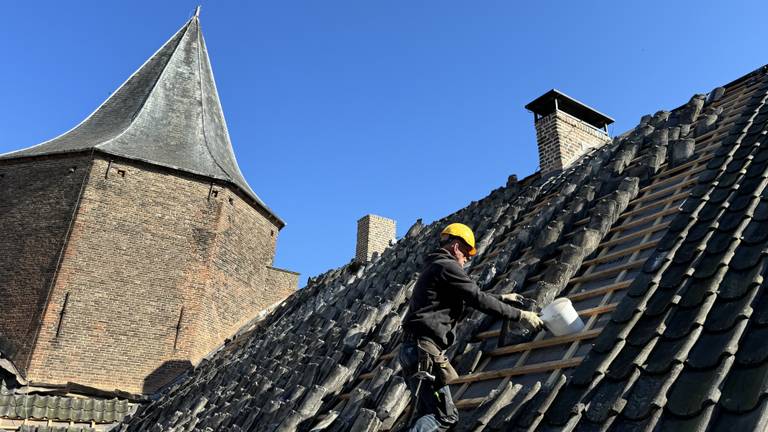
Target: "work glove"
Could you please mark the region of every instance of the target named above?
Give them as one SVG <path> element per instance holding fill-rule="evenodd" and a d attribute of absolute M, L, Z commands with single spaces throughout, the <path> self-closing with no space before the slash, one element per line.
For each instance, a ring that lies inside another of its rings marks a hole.
<path fill-rule="evenodd" d="M 530 311 L 521 311 L 520 322 L 526 324 L 533 329 L 537 329 L 541 328 L 544 324 L 537 314 L 537 313 Z"/>
<path fill-rule="evenodd" d="M 526 298 L 520 294 L 516 293 L 509 293 L 507 294 L 503 294 L 500 296 L 502 301 L 509 303 L 520 303 Z"/>

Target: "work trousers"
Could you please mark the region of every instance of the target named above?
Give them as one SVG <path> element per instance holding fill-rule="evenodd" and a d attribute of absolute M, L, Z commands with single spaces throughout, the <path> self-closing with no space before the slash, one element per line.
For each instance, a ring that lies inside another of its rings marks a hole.
<path fill-rule="evenodd" d="M 416 401 L 414 420 L 407 432 L 425 432 L 446 431 L 458 422 L 458 412 L 453 402 L 449 385 L 439 385 L 434 381 L 423 379 L 419 387 L 419 379 L 413 376 L 418 372 L 419 358 L 419 348 L 414 341 L 406 341 L 401 345 L 399 359 L 406 382 L 412 394 L 412 398 Z"/>

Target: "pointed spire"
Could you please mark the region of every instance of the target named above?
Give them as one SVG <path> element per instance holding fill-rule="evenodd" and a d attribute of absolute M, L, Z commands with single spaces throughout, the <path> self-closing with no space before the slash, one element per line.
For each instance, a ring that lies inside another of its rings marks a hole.
<path fill-rule="evenodd" d="M 195 7 L 194 17 L 195 17 L 199 18 L 201 6 L 199 5 Z"/>
<path fill-rule="evenodd" d="M 244 178 L 236 161 L 217 91 L 205 43 L 199 25 L 199 5 L 193 17 L 151 57 L 94 112 L 73 129 L 51 140 L 26 149 L 0 155 L 0 159 L 4 159 L 93 150 L 103 153 L 171 168 L 231 183 L 241 190 L 274 217 L 280 227 L 285 224 L 253 192 Z"/>

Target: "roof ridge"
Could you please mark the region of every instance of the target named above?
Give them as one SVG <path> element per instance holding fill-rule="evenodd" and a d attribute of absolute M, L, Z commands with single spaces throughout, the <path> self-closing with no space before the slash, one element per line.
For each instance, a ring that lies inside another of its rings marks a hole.
<path fill-rule="evenodd" d="M 198 18 L 199 10 L 199 5 L 196 9 L 195 16 L 191 19 L 197 22 L 195 36 L 199 47 L 196 53 L 198 72 L 198 85 L 201 95 L 202 95 L 200 100 L 201 110 L 202 135 L 205 149 L 212 160 L 221 171 L 223 175 L 232 181 L 232 176 L 228 174 L 224 168 L 214 155 L 209 145 L 206 127 L 206 110 L 205 91 L 203 87 L 203 68 L 201 55 L 203 48 L 202 35 Z M 226 129 L 226 122 L 224 122 L 224 126 Z M 229 140 L 228 133 L 227 133 L 227 137 Z"/>

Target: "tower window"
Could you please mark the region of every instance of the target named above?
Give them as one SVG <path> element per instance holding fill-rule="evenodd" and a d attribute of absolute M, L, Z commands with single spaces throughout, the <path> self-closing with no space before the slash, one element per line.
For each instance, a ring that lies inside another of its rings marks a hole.
<path fill-rule="evenodd" d="M 64 315 L 65 317 L 68 301 L 69 295 L 69 291 L 65 295 L 59 315 L 59 317 L 57 325 L 55 337 L 58 338 L 61 332 L 63 321 Z"/>
<path fill-rule="evenodd" d="M 175 329 L 175 336 L 174 343 L 173 347 L 174 351 L 178 349 L 178 345 L 180 333 L 181 329 L 184 310 L 184 307 L 181 307 L 177 323 Z"/>

